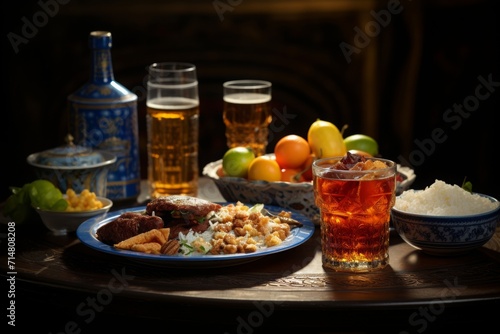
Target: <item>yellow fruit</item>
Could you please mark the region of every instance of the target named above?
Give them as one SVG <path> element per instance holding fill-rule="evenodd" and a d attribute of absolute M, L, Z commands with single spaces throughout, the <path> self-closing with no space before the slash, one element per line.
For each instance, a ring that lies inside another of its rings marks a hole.
<path fill-rule="evenodd" d="M 271 182 L 280 181 L 281 179 L 281 169 L 279 165 L 276 160 L 268 156 L 259 156 L 252 161 L 248 169 L 248 180 L 262 180 Z"/>
<path fill-rule="evenodd" d="M 308 142 L 314 155 L 318 158 L 323 158 L 337 156 L 344 156 L 346 153 L 346 147 L 342 135 L 336 126 L 330 122 L 317 119 L 310 127 L 308 133 Z"/>

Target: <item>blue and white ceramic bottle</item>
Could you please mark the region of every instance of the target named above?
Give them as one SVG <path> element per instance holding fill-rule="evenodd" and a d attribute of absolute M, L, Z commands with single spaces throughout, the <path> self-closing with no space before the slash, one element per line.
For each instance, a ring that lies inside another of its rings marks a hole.
<path fill-rule="evenodd" d="M 107 190 L 107 197 L 113 200 L 135 200 L 140 192 L 140 174 L 137 96 L 115 80 L 113 71 L 111 55 L 112 37 L 110 32 L 104 31 L 92 31 L 89 37 L 89 45 L 92 51 L 91 72 L 90 80 L 68 97 L 68 102 L 70 117 L 69 131 L 74 136 L 76 144 L 101 150 L 109 151 L 117 157 L 117 161 L 108 173 Z"/>

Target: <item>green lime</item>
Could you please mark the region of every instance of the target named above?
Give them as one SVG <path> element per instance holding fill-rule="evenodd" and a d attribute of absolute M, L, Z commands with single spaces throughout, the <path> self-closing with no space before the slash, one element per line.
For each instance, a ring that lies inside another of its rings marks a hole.
<path fill-rule="evenodd" d="M 35 215 L 34 210 L 31 205 L 31 202 L 29 194 L 29 184 L 26 184 L 22 187 L 10 187 L 12 193 L 7 199 L 3 208 L 3 212 L 4 216 L 8 217 L 17 223 L 21 224 L 28 220 L 31 217 Z"/>
<path fill-rule="evenodd" d="M 8 198 L 3 208 L 3 214 L 17 223 L 24 223 L 33 217 L 36 213 L 33 208 L 39 208 L 49 210 L 64 211 L 69 203 L 63 198 L 62 192 L 53 184 L 49 181 L 41 179 L 23 185 L 23 187 L 9 187 L 12 193 Z"/>
<path fill-rule="evenodd" d="M 29 186 L 29 195 L 31 200 L 31 204 L 35 207 L 38 207 L 44 209 L 50 209 L 59 199 L 63 198 L 62 193 L 59 189 L 54 186 L 54 184 L 49 181 L 41 179 L 32 182 Z"/>
<path fill-rule="evenodd" d="M 372 137 L 362 134 L 355 134 L 344 138 L 344 142 L 347 150 L 357 150 L 362 151 L 368 153 L 373 156 L 378 156 L 378 144 Z"/>
<path fill-rule="evenodd" d="M 65 211 L 68 206 L 68 202 L 63 198 L 61 198 L 55 202 L 50 208 L 50 210 L 55 211 Z"/>
<path fill-rule="evenodd" d="M 224 155 L 222 161 L 222 165 L 225 175 L 229 176 L 246 178 L 248 174 L 248 168 L 250 164 L 255 158 L 255 154 L 251 148 L 243 147 L 235 147 L 228 150 Z"/>

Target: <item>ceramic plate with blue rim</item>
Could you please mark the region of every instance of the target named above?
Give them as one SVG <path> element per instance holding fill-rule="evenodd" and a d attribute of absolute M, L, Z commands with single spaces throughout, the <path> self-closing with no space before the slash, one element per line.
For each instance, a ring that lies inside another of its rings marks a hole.
<path fill-rule="evenodd" d="M 98 240 L 96 236 L 96 231 L 102 226 L 116 219 L 122 214 L 126 212 L 141 212 L 145 211 L 146 207 L 142 206 L 111 212 L 102 217 L 89 219 L 80 225 L 76 232 L 77 236 L 82 243 L 91 248 L 98 251 L 118 256 L 124 257 L 128 259 L 150 265 L 158 265 L 163 267 L 182 268 L 213 268 L 237 265 L 257 260 L 265 256 L 285 251 L 296 247 L 307 241 L 314 234 L 315 226 L 311 220 L 303 215 L 292 212 L 292 218 L 302 223 L 304 225 L 292 229 L 290 235 L 279 245 L 271 247 L 260 249 L 253 253 L 247 253 L 212 255 L 162 255 L 150 254 L 133 251 L 117 249 Z M 268 205 L 264 208 L 272 212 L 288 211 L 278 206 Z M 225 205 L 230 203 L 219 203 Z"/>

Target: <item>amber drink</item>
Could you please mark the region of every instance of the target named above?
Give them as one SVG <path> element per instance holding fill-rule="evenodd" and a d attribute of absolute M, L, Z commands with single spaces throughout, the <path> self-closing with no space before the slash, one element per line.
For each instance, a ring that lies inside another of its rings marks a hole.
<path fill-rule="evenodd" d="M 240 146 L 252 148 L 257 156 L 265 154 L 268 141 L 269 129 L 269 125 L 272 121 L 271 108 L 271 83 L 266 81 L 258 80 L 236 80 L 223 83 L 224 90 L 223 99 L 224 103 L 223 112 L 223 120 L 226 127 L 226 132 L 227 146 L 230 148 Z"/>
<path fill-rule="evenodd" d="M 366 158 L 348 153 L 345 157 L 327 158 L 318 160 L 313 163 L 313 180 L 315 199 L 316 204 L 320 210 L 321 241 L 323 266 L 338 271 L 363 272 L 384 268 L 389 263 L 389 235 L 390 211 L 395 202 L 396 178 L 396 164 L 390 160 L 374 158 Z"/>
<path fill-rule="evenodd" d="M 148 173 L 148 180 L 151 198 L 168 195 L 181 195 L 196 196 L 198 192 L 198 178 L 199 170 L 198 166 L 199 114 L 198 85 L 194 65 L 178 63 L 158 63 L 150 66 L 148 84 L 147 113 L 146 117 L 147 127 Z"/>

